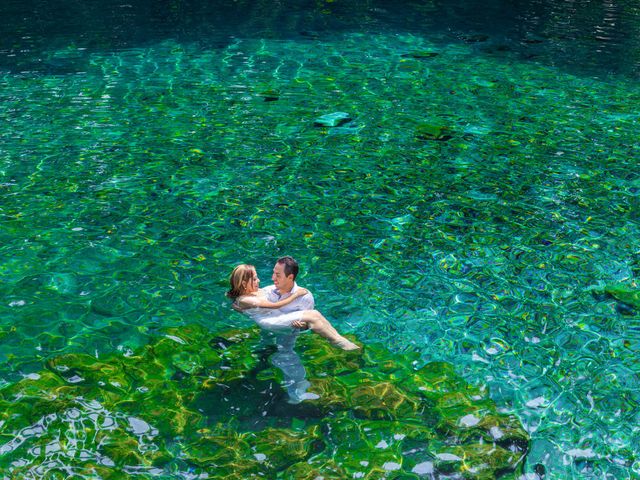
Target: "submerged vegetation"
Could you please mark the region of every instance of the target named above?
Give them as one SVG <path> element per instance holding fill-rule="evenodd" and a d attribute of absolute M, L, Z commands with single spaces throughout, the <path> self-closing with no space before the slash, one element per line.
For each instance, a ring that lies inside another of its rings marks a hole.
<path fill-rule="evenodd" d="M 333 479 L 357 478 L 378 479 L 422 478 L 443 472 L 451 478 L 478 479 L 513 478 L 521 469 L 528 447 L 529 438 L 516 417 L 498 412 L 486 389 L 469 386 L 448 363 L 434 362 L 418 367 L 418 354 L 395 355 L 380 346 L 370 345 L 357 352 L 338 351 L 314 335 L 303 335 L 297 342 L 311 388 L 320 398 L 295 405 L 287 403 L 280 370 L 272 366 L 268 358 L 276 349 L 263 343 L 256 328 L 211 333 L 198 325 L 176 329 L 168 329 L 154 342 L 134 352 L 98 358 L 82 353 L 64 354 L 46 361 L 46 368 L 0 390 L 0 467 L 12 478 L 122 478 L 127 475 L 165 477 L 191 475 L 196 478 L 246 479 L 250 478 Z"/>

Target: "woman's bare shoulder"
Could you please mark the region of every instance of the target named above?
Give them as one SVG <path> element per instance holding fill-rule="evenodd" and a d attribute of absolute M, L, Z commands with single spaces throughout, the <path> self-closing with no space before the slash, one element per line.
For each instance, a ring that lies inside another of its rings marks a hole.
<path fill-rule="evenodd" d="M 259 302 L 259 297 L 256 295 L 242 295 L 236 299 L 234 303 L 241 309 L 252 308 L 257 307 Z"/>

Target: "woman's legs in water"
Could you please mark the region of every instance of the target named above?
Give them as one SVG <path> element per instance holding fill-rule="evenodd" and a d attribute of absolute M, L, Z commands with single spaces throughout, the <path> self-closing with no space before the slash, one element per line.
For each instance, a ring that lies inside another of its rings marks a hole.
<path fill-rule="evenodd" d="M 339 334 L 327 319 L 317 310 L 308 310 L 302 312 L 302 317 L 301 321 L 306 323 L 312 331 L 329 340 L 334 345 L 345 350 L 354 350 L 360 348 L 355 344 Z"/>

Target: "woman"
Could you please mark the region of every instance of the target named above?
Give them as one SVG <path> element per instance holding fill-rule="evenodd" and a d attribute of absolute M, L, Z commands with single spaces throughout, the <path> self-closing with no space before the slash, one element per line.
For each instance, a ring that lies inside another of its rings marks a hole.
<path fill-rule="evenodd" d="M 292 295 L 285 299 L 277 302 L 270 302 L 266 297 L 263 291 L 259 289 L 259 279 L 254 266 L 246 264 L 241 264 L 234 269 L 230 277 L 230 289 L 227 293 L 227 297 L 234 299 L 233 308 L 253 319 L 262 329 L 288 331 L 294 328 L 301 329 L 308 328 L 323 337 L 328 339 L 333 345 L 344 350 L 351 350 L 360 349 L 357 345 L 340 335 L 323 315 L 316 310 L 308 310 L 283 313 L 277 310 L 309 292 L 305 289 L 299 288 Z"/>

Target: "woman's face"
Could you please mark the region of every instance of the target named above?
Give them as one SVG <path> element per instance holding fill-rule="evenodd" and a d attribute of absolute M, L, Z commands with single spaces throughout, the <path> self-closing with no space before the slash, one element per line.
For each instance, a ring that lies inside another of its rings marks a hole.
<path fill-rule="evenodd" d="M 247 293 L 253 293 L 259 290 L 259 286 L 260 280 L 257 274 L 257 272 L 253 271 L 252 277 L 250 277 L 246 284 L 245 291 Z"/>

